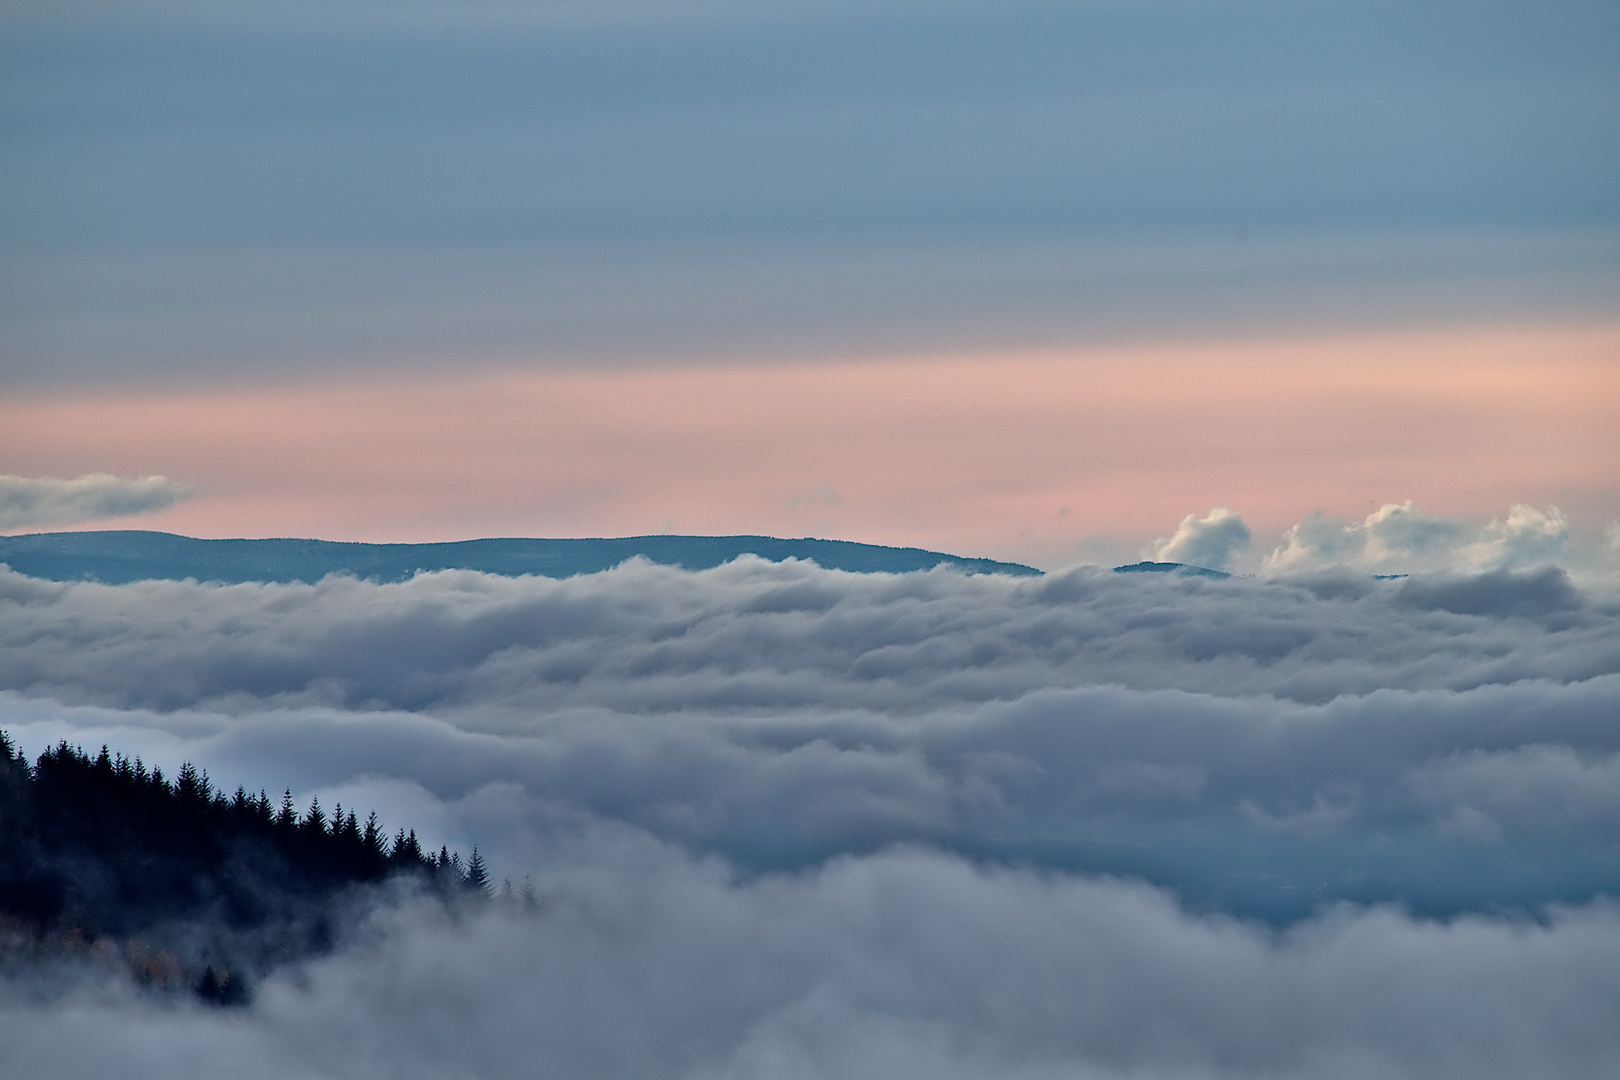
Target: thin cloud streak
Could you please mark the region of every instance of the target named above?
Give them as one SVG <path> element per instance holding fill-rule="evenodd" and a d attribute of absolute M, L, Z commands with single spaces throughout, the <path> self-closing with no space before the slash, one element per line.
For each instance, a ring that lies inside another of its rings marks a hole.
<path fill-rule="evenodd" d="M 21 477 L 8 474 L 0 476 L 0 531 L 17 531 L 48 526 L 66 526 L 160 512 L 191 496 L 191 487 L 160 475 L 124 478 L 96 471 L 71 479 Z"/>

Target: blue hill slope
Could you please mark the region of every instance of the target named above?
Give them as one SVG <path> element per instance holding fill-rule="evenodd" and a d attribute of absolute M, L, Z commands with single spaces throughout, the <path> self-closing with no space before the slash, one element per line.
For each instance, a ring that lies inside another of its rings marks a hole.
<path fill-rule="evenodd" d="M 1041 572 L 1025 565 L 927 551 L 822 539 L 788 539 L 754 536 L 649 536 L 594 539 L 504 538 L 428 544 L 371 544 L 299 539 L 200 539 L 159 532 L 129 530 L 0 536 L 0 560 L 21 574 L 53 580 L 95 580 L 113 585 L 149 579 L 187 579 L 227 583 L 316 581 L 329 574 L 344 573 L 380 581 L 402 581 L 419 571 L 466 569 L 511 576 L 528 574 L 558 578 L 603 571 L 638 555 L 652 562 L 695 570 L 712 568 L 748 553 L 776 562 L 791 558 L 813 561 L 825 568 L 859 572 L 908 572 L 944 565 L 968 572 L 1035 576 Z"/>

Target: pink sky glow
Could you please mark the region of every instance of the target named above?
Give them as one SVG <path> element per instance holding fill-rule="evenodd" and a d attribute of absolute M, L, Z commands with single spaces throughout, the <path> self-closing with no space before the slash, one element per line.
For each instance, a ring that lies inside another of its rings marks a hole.
<path fill-rule="evenodd" d="M 1384 501 L 1414 500 L 1423 510 L 1484 521 L 1516 502 L 1562 506 L 1578 528 L 1598 529 L 1620 513 L 1620 327 L 1461 330 L 1277 342 L 671 369 L 477 371 L 463 375 L 113 396 L 61 392 L 0 401 L 0 470 L 21 475 L 162 474 L 196 485 L 196 497 L 161 513 L 75 527 L 141 527 L 212 537 L 286 535 L 374 541 L 450 540 L 492 535 L 584 536 L 656 533 L 811 535 L 934 548 L 1056 566 L 1085 556 L 1087 537 L 1110 536 L 1121 551 L 1171 531 L 1183 515 L 1223 504 L 1243 514 L 1261 544 L 1314 509 L 1357 518 Z"/>

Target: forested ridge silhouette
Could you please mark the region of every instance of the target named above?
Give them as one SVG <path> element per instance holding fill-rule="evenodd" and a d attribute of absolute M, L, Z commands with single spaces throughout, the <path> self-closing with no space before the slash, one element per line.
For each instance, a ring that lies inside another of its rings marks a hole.
<path fill-rule="evenodd" d="M 246 1001 L 252 979 L 280 962 L 329 948 L 341 904 L 359 891 L 400 875 L 451 902 L 488 896 L 488 872 L 477 849 L 466 863 L 443 847 L 436 856 L 422 851 L 413 829 L 387 837 L 373 812 L 361 823 L 355 811 L 336 806 L 329 815 L 315 799 L 299 814 L 288 790 L 276 804 L 264 792 L 224 794 L 188 762 L 171 781 L 159 769 L 102 748 L 95 757 L 62 741 L 31 764 L 0 730 L 0 909 L 7 962 L 79 952 L 126 967 L 139 982 L 166 988 L 187 988 L 220 1005 Z"/>

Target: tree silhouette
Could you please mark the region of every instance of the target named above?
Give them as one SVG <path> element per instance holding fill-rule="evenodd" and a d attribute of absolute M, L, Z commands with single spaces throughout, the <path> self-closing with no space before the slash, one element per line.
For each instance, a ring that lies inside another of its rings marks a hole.
<path fill-rule="evenodd" d="M 464 881 L 466 887 L 482 896 L 488 896 L 491 890 L 486 866 L 475 844 L 471 858 L 467 865 Z"/>
<path fill-rule="evenodd" d="M 54 942 L 134 939 L 167 932 L 178 941 L 211 941 L 209 948 L 251 953 L 258 968 L 329 944 L 333 906 L 341 892 L 397 875 L 412 876 L 444 897 L 488 894 L 488 869 L 477 849 L 467 866 L 445 847 L 435 858 L 424 854 L 414 831 L 400 830 L 390 847 L 374 812 L 361 825 L 355 812 L 336 807 L 329 822 L 316 797 L 300 819 L 287 789 L 277 809 L 262 790 L 255 798 L 239 787 L 232 797 L 214 790 L 206 774 L 185 762 L 171 784 L 159 769 L 102 748 L 94 758 L 62 741 L 30 765 L 4 731 L 0 731 L 0 917 Z M 249 986 L 239 963 L 199 959 L 186 983 L 203 999 L 224 1005 L 246 1001 Z M 151 956 L 167 956 L 148 983 L 168 985 L 175 955 L 160 949 Z"/>
<path fill-rule="evenodd" d="M 291 831 L 296 824 L 296 814 L 290 789 L 287 789 L 284 793 L 276 821 L 277 825 L 284 831 Z"/>

